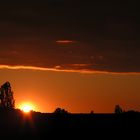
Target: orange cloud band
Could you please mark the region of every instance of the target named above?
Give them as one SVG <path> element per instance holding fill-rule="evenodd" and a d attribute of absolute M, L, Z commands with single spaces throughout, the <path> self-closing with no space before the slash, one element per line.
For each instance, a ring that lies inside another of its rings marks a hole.
<path fill-rule="evenodd" d="M 4 69 L 17 70 L 33 70 L 44 71 L 48 71 L 63 72 L 72 72 L 90 74 L 120 74 L 125 75 L 129 74 L 134 75 L 140 74 L 140 72 L 113 72 L 101 71 L 91 70 L 93 71 L 89 70 L 79 70 L 65 69 L 50 68 L 39 67 L 33 66 L 25 66 L 19 65 L 15 66 L 5 65 L 0 65 L 0 69 Z"/>

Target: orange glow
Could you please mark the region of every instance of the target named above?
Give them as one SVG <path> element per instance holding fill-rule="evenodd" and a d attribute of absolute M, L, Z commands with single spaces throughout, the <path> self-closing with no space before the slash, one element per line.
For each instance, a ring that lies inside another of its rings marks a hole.
<path fill-rule="evenodd" d="M 20 107 L 19 107 L 23 112 L 28 113 L 32 110 L 36 109 L 35 108 L 34 105 L 33 105 L 30 103 L 23 103 L 23 105 L 22 103 Z"/>
<path fill-rule="evenodd" d="M 34 70 L 24 69 L 20 69 L 21 67 L 18 69 L 0 69 L 0 86 L 7 80 L 11 83 L 12 89 L 14 92 L 15 104 L 16 108 L 22 109 L 22 103 L 26 104 L 27 103 L 31 103 L 34 111 L 41 112 L 53 112 L 58 107 L 64 108 L 69 112 L 73 113 L 90 112 L 92 109 L 96 113 L 102 113 L 100 112 L 106 113 L 114 111 L 114 106 L 117 104 L 121 105 L 123 109 L 127 111 L 129 109 L 140 110 L 140 85 L 139 87 L 140 79 L 140 74 L 109 74 L 101 73 L 96 74 L 70 73 L 50 71 Z"/>

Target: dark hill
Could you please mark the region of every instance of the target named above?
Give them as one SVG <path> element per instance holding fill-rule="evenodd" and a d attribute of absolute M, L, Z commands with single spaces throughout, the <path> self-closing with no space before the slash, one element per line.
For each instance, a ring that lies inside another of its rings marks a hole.
<path fill-rule="evenodd" d="M 125 113 L 119 114 L 68 114 L 42 113 L 36 112 L 32 112 L 29 114 L 24 114 L 22 111 L 18 110 L 11 109 L 9 110 L 0 110 L 0 137 L 23 138 L 36 138 L 40 139 L 44 137 L 45 138 L 52 138 L 56 137 L 58 139 L 66 139 L 84 138 L 91 139 L 96 137 L 100 138 L 101 137 L 107 138 L 105 137 L 112 137 L 113 139 L 117 137 L 127 136 L 131 135 L 132 136 L 136 136 L 138 133 L 140 126 L 140 113 L 132 112 Z"/>

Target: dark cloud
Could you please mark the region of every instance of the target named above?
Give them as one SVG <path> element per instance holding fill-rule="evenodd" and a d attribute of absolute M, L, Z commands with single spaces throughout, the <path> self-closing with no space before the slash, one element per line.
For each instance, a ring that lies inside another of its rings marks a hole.
<path fill-rule="evenodd" d="M 111 72 L 140 72 L 140 26 L 139 28 L 140 20 L 140 11 L 137 3 L 133 1 L 129 2 L 113 2 L 109 0 L 105 1 L 92 2 L 87 0 L 83 2 L 70 0 L 65 1 L 63 0 L 48 0 L 47 2 L 34 0 L 35 1 L 20 1 L 14 0 L 11 2 L 10 0 L 0 1 L 0 65 L 16 65 L 35 66 L 49 68 L 55 68 L 61 70 L 65 69 L 72 70 L 106 71 Z"/>

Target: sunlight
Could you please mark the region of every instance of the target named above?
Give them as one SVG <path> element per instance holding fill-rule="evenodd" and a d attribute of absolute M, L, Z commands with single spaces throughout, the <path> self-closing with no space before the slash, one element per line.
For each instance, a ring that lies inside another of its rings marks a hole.
<path fill-rule="evenodd" d="M 28 113 L 32 110 L 34 110 L 34 106 L 30 103 L 25 103 L 23 104 L 19 107 L 23 112 Z"/>

